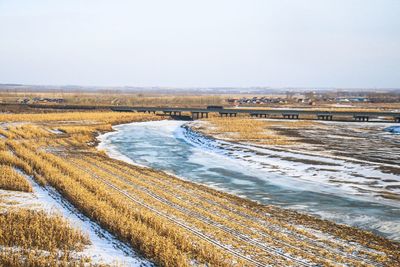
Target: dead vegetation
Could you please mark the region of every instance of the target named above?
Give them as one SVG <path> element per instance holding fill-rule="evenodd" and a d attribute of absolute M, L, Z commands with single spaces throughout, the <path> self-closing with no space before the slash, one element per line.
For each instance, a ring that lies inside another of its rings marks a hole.
<path fill-rule="evenodd" d="M 34 99 L 63 99 L 60 104 L 77 105 L 95 105 L 99 106 L 104 105 L 121 105 L 144 106 L 165 106 L 188 107 L 194 106 L 203 107 L 210 105 L 217 105 L 226 104 L 226 97 L 219 95 L 207 95 L 185 94 L 180 94 L 168 95 L 164 94 L 134 93 L 108 92 L 75 92 L 62 92 L 47 93 L 43 92 L 19 93 L 18 92 L 12 93 L 0 92 L 0 103 L 19 103 L 19 101 L 26 99 L 28 104 L 55 104 L 51 102 L 36 100 Z"/>
<path fill-rule="evenodd" d="M 94 264 L 90 263 L 90 258 L 82 257 L 76 257 L 70 254 L 50 253 L 46 251 L 42 251 L 27 249 L 3 248 L 0 251 L 0 266 L 9 267 L 32 267 L 55 266 L 69 266 L 73 267 L 90 266 L 106 266 L 102 265 Z"/>
<path fill-rule="evenodd" d="M 7 165 L 1 165 L 0 163 L 0 189 L 8 190 L 21 191 L 28 192 L 32 192 L 32 188 L 29 182 L 20 174 L 12 167 Z"/>
<path fill-rule="evenodd" d="M 366 232 L 271 207 L 264 206 L 202 186 L 187 182 L 161 172 L 129 165 L 109 158 L 94 148 L 94 137 L 97 133 L 110 130 L 112 124 L 135 121 L 154 120 L 158 117 L 146 114 L 100 112 L 70 113 L 59 114 L 0 114 L 0 122 L 25 122 L 21 125 L 3 125 L 3 135 L 7 137 L 2 141 L 0 162 L 18 168 L 31 175 L 42 185 L 52 187 L 84 214 L 153 261 L 161 266 L 190 266 L 193 262 L 213 266 L 260 266 L 273 265 L 278 266 L 319 264 L 324 266 L 347 265 L 394 265 L 399 263 L 399 245 L 395 243 Z M 264 136 L 270 124 L 260 121 L 254 121 L 256 126 L 242 118 L 224 123 L 217 119 L 210 119 L 210 123 L 215 122 L 218 126 L 247 138 L 254 137 L 251 132 L 256 129 L 257 134 Z M 72 240 L 79 240 L 82 245 L 85 241 L 71 234 L 67 247 L 78 248 Z M 57 244 L 57 240 L 47 237 L 40 240 L 40 244 L 52 243 Z M 11 262 L 15 259 L 12 253 L 9 257 L 3 253 L 0 257 Z M 37 260 L 41 257 L 18 255 L 17 260 L 29 258 Z M 50 232 L 54 232 L 56 228 L 49 222 Z M 51 266 L 55 259 L 47 259 Z M 300 123 L 297 127 L 309 127 Z M 45 235 L 44 231 L 36 231 L 41 235 Z M 58 249 L 57 245 L 51 246 Z"/>
<path fill-rule="evenodd" d="M 288 145 L 296 143 L 296 139 L 285 135 L 281 135 L 277 129 L 284 128 L 301 128 L 312 127 L 319 124 L 318 122 L 310 121 L 294 121 L 264 120 L 245 117 L 224 118 L 218 117 L 211 117 L 213 118 L 206 119 L 201 123 L 196 123 L 192 125 L 193 129 L 206 135 L 232 141 L 245 142 L 250 142 L 259 144 L 274 145 Z"/>
<path fill-rule="evenodd" d="M 89 245 L 90 243 L 89 238 L 77 230 L 72 228 L 68 222 L 59 214 L 48 214 L 43 211 L 37 211 L 21 209 L 22 210 L 8 211 L 0 214 L 1 235 L 0 244 L 2 246 L 10 247 L 17 246 L 24 249 L 34 249 L 50 251 L 62 250 L 63 251 L 82 251 L 85 245 Z"/>
<path fill-rule="evenodd" d="M 80 256 L 76 253 L 82 250 L 85 246 L 90 244 L 89 238 L 79 231 L 71 227 L 69 223 L 58 214 L 48 214 L 43 211 L 37 211 L 21 209 L 19 210 L 7 211 L 0 214 L 0 266 L 20 267 L 27 266 L 84 266 L 93 266 L 90 262 L 90 258 Z"/>

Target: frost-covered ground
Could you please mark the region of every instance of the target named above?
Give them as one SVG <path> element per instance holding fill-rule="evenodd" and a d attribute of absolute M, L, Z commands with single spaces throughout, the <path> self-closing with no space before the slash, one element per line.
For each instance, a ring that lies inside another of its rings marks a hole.
<path fill-rule="evenodd" d="M 103 230 L 100 226 L 93 222 L 77 210 L 68 202 L 61 197 L 56 191 L 49 188 L 42 188 L 29 177 L 27 177 L 33 185 L 33 193 L 0 190 L 0 197 L 2 206 L 7 205 L 7 208 L 20 207 L 34 209 L 42 209 L 51 212 L 56 212 L 61 214 L 70 221 L 72 226 L 80 230 L 88 235 L 92 244 L 84 249 L 80 254 L 91 257 L 94 263 L 100 263 L 109 264 L 113 266 L 153 266 L 150 262 L 142 258 L 134 251 L 126 245 L 119 241 L 107 231 Z"/>
<path fill-rule="evenodd" d="M 110 156 L 124 160 L 128 162 L 163 170 L 178 176 L 263 203 L 282 206 L 318 215 L 324 218 L 374 231 L 381 235 L 400 240 L 400 204 L 399 197 L 400 175 L 388 171 L 397 167 L 394 161 L 379 162 L 370 160 L 359 148 L 358 152 L 364 158 L 351 156 L 351 146 L 361 146 L 355 141 L 365 134 L 363 128 L 381 127 L 371 142 L 375 144 L 390 133 L 382 131 L 387 125 L 372 126 L 368 124 L 362 126 L 358 124 L 353 131 L 359 134 L 358 138 L 348 134 L 343 135 L 347 128 L 337 127 L 337 131 L 323 132 L 324 137 L 344 145 L 348 143 L 343 150 L 348 154 L 337 154 L 321 146 L 313 146 L 309 149 L 304 145 L 287 149 L 276 147 L 262 147 L 249 144 L 240 144 L 206 138 L 186 128 L 182 128 L 183 122 L 171 121 L 157 121 L 115 126 L 116 131 L 100 137 L 100 148 L 105 149 Z M 400 157 L 400 152 L 393 148 L 397 141 L 389 138 L 389 148 L 378 146 L 373 149 L 394 153 L 396 157 Z M 318 134 L 314 128 L 308 131 L 313 140 L 317 140 Z M 331 150 L 340 149 L 331 144 Z M 368 136 L 362 140 L 368 142 Z M 343 136 L 337 140 L 337 135 Z M 361 147 L 366 147 L 363 142 Z"/>
<path fill-rule="evenodd" d="M 399 135 L 393 133 L 400 127 L 392 123 L 354 122 L 321 122 L 311 127 L 298 129 L 295 128 L 291 129 L 282 127 L 276 130 L 283 135 L 291 136 L 298 140 L 299 145 L 290 148 L 299 152 L 319 152 L 326 156 L 343 156 L 352 159 L 357 159 L 373 163 L 393 165 L 398 166 L 400 161 L 400 139 Z"/>

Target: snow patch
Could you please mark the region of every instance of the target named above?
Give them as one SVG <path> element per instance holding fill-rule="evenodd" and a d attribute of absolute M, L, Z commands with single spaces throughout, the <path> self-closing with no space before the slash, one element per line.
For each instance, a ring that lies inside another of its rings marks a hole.
<path fill-rule="evenodd" d="M 86 256 L 92 257 L 93 263 L 108 264 L 118 266 L 154 266 L 152 263 L 144 259 L 133 250 L 129 246 L 118 240 L 110 233 L 102 228 L 97 224 L 81 213 L 71 204 L 66 200 L 54 189 L 48 186 L 44 188 L 40 186 L 29 176 L 23 175 L 31 182 L 33 189 L 33 193 L 29 193 L 10 191 L 0 190 L 0 199 L 7 204 L 22 208 L 41 209 L 50 212 L 57 212 L 69 220 L 72 226 L 89 235 L 90 240 L 92 244 L 88 246 L 81 252 L 76 254 Z"/>
<path fill-rule="evenodd" d="M 64 134 L 64 132 L 58 129 L 48 129 L 49 132 L 56 134 Z"/>

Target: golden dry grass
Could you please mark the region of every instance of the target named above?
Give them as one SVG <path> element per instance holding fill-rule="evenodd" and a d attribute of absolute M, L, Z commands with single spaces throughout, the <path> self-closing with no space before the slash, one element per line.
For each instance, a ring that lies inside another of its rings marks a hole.
<path fill-rule="evenodd" d="M 193 129 L 201 132 L 207 135 L 229 140 L 243 142 L 250 142 L 259 144 L 276 145 L 287 145 L 294 144 L 296 140 L 280 134 L 274 129 L 283 127 L 290 128 L 295 128 L 312 127 L 319 124 L 318 122 L 310 121 L 281 121 L 263 120 L 246 117 L 235 117 L 231 118 L 213 117 L 203 121 L 207 123 L 206 125 L 202 124 L 193 125 Z"/>
<path fill-rule="evenodd" d="M 75 256 L 70 254 L 56 253 L 50 253 L 46 251 L 42 251 L 26 249 L 26 250 L 11 248 L 4 248 L 0 250 L 0 267 L 32 267 L 55 266 L 82 267 L 83 266 L 87 267 L 94 266 L 105 266 L 107 265 L 95 264 L 90 263 L 91 259 L 87 257 L 83 257 Z"/>
<path fill-rule="evenodd" d="M 32 192 L 32 188 L 30 184 L 25 177 L 24 177 L 16 171 L 13 167 L 6 165 L 1 165 L 0 163 L 0 189 L 9 190 L 21 191 L 28 192 Z"/>
<path fill-rule="evenodd" d="M 155 117 L 150 115 L 140 113 L 126 112 L 66 112 L 62 113 L 52 113 L 24 114 L 0 114 L 0 122 L 12 122 L 10 123 L 20 122 L 30 123 L 37 122 L 56 122 L 60 123 L 65 122 L 76 123 L 78 122 L 85 123 L 85 125 L 89 124 L 90 122 L 94 123 L 98 122 L 112 124 L 125 123 L 137 120 L 141 118 L 151 119 Z"/>
<path fill-rule="evenodd" d="M 152 94 L 130 93 L 95 92 L 70 93 L 66 92 L 60 93 L 47 93 L 41 92 L 33 93 L 35 92 L 25 93 L 0 93 L 0 102 L 11 103 L 17 103 L 17 100 L 26 97 L 31 99 L 36 97 L 49 98 L 62 98 L 66 101 L 62 104 L 83 105 L 123 105 L 146 106 L 174 106 L 185 107 L 196 106 L 219 105 L 226 103 L 226 97 L 217 95 L 174 95 Z"/>
<path fill-rule="evenodd" d="M 71 226 L 61 215 L 55 214 L 48 214 L 43 211 L 39 211 L 20 209 L 18 210 L 8 211 L 0 213 L 0 266 L 15 267 L 30 266 L 34 267 L 45 266 L 84 266 L 91 266 L 90 262 L 90 258 L 82 256 L 76 255 L 76 252 L 82 251 L 84 247 L 90 244 L 89 238 Z"/>
<path fill-rule="evenodd" d="M 0 245 L 8 247 L 16 246 L 27 249 L 35 249 L 51 251 L 59 250 L 68 251 L 70 250 L 81 251 L 85 246 L 90 244 L 89 238 L 76 229 L 73 229 L 69 223 L 60 215 L 55 213 L 50 215 L 43 211 L 37 211 L 21 209 L 22 210 L 10 211 L 0 214 L 0 224 L 1 228 L 0 237 Z"/>
<path fill-rule="evenodd" d="M 159 218 L 155 217 L 152 213 L 145 210 L 136 211 L 129 208 L 129 207 L 118 194 L 113 193 L 105 186 L 97 182 L 87 174 L 79 170 L 68 164 L 58 157 L 45 152 L 35 153 L 33 144 L 25 145 L 21 145 L 17 143 L 10 143 L 10 145 L 17 155 L 32 166 L 34 170 L 46 180 L 46 182 L 58 190 L 81 211 L 127 242 L 150 258 L 165 266 L 187 266 L 189 262 L 184 255 L 176 246 L 174 239 L 177 240 L 180 246 L 184 245 L 190 247 L 190 241 L 175 229 L 176 227 Z M 211 248 L 207 252 L 208 257 L 214 254 Z"/>

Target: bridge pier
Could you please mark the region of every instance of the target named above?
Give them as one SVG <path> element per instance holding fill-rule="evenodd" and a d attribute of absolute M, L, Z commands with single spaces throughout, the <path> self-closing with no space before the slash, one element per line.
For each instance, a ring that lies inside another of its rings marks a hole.
<path fill-rule="evenodd" d="M 191 112 L 191 116 L 193 120 L 195 119 L 199 119 L 199 112 Z"/>
<path fill-rule="evenodd" d="M 204 118 L 208 118 L 208 113 L 210 112 L 191 112 L 191 116 L 193 120 L 195 119 Z"/>
<path fill-rule="evenodd" d="M 208 118 L 208 112 L 201 112 L 201 118 L 206 117 L 204 118 Z"/>
<path fill-rule="evenodd" d="M 250 113 L 250 116 L 253 117 L 267 118 L 268 114 L 256 113 Z"/>
<path fill-rule="evenodd" d="M 320 120 L 331 120 L 333 119 L 333 115 L 325 114 L 317 114 L 317 119 Z"/>
<path fill-rule="evenodd" d="M 284 119 L 299 119 L 299 114 L 282 114 Z"/>
<path fill-rule="evenodd" d="M 225 112 L 219 112 L 220 116 L 221 117 L 225 117 L 223 116 L 228 117 L 228 116 L 231 117 L 236 117 L 237 115 L 237 113 Z"/>
<path fill-rule="evenodd" d="M 354 120 L 362 122 L 360 121 L 367 121 L 368 123 L 369 119 L 369 116 L 363 115 L 354 115 Z"/>
<path fill-rule="evenodd" d="M 181 116 L 181 111 L 172 111 L 170 114 L 172 113 L 174 116 L 179 115 L 177 116 Z"/>

